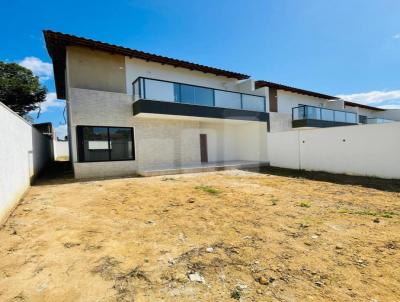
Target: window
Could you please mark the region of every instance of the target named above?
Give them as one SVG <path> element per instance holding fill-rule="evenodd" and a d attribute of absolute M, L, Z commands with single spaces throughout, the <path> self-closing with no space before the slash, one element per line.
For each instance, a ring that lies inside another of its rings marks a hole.
<path fill-rule="evenodd" d="M 77 126 L 78 152 L 78 158 L 80 162 L 112 161 L 129 160 L 134 160 L 133 128 L 123 127 L 108 127 L 86 126 Z"/>
<path fill-rule="evenodd" d="M 181 85 L 180 86 L 180 92 L 181 102 L 187 104 L 195 104 L 195 87 L 189 85 L 185 85 L 183 84 Z"/>

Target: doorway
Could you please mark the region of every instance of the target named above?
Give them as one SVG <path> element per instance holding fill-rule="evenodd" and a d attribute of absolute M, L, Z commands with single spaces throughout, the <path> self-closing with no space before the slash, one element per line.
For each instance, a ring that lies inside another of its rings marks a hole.
<path fill-rule="evenodd" d="M 207 139 L 207 134 L 200 134 L 200 148 L 201 162 L 203 163 L 207 163 L 208 161 L 208 156 Z"/>

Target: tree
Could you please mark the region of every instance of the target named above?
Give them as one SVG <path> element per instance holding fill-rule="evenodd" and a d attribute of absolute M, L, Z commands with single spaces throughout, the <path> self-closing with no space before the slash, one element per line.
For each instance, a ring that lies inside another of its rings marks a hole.
<path fill-rule="evenodd" d="M 45 101 L 47 89 L 42 85 L 40 83 L 38 77 L 34 76 L 30 70 L 15 63 L 7 63 L 0 61 L 0 101 L 22 116 L 26 115 L 29 112 L 38 108 L 41 102 Z"/>

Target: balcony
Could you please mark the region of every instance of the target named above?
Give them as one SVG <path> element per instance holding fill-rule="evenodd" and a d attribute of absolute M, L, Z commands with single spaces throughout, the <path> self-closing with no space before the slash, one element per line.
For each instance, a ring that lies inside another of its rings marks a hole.
<path fill-rule="evenodd" d="M 356 113 L 341 110 L 337 110 L 325 108 L 306 105 L 300 105 L 300 106 L 292 108 L 292 128 L 301 127 L 320 127 L 318 128 L 326 127 L 343 126 L 350 125 L 354 125 L 358 124 L 357 115 Z"/>
<path fill-rule="evenodd" d="M 396 121 L 388 119 L 382 118 L 364 118 L 361 123 L 366 124 L 378 124 L 389 123 L 396 122 Z"/>
<path fill-rule="evenodd" d="M 265 97 L 217 89 L 162 80 L 139 77 L 133 82 L 134 114 L 146 113 L 176 115 L 180 115 L 196 117 L 233 119 L 263 121 L 267 121 L 268 115 L 266 112 L 266 107 Z"/>

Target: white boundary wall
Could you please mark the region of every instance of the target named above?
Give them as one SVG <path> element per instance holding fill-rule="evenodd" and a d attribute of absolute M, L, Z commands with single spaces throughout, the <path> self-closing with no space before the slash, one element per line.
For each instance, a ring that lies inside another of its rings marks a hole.
<path fill-rule="evenodd" d="M 351 175 L 372 176 L 384 178 L 393 178 L 400 179 L 400 123 L 362 125 L 326 128 L 295 130 L 283 132 L 268 133 L 267 142 L 268 158 L 271 166 L 295 169 L 302 169 L 312 171 L 324 171 L 334 173 L 342 173 Z"/>
<path fill-rule="evenodd" d="M 69 159 L 69 145 L 68 141 L 60 141 L 56 139 L 53 142 L 54 155 L 54 159 L 56 160 L 60 158 L 64 158 Z"/>
<path fill-rule="evenodd" d="M 23 195 L 29 186 L 32 178 L 38 174 L 51 158 L 51 140 L 42 134 L 36 129 L 2 103 L 0 103 L 0 223 Z"/>

